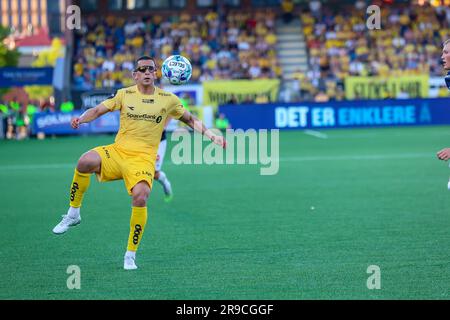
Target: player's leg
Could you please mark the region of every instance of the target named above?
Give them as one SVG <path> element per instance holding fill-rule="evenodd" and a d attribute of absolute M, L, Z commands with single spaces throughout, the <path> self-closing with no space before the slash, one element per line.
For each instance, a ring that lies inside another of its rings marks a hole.
<path fill-rule="evenodd" d="M 92 150 L 82 155 L 77 164 L 74 174 L 71 186 L 70 195 L 70 207 L 75 208 L 80 208 L 82 204 L 83 197 L 89 186 L 90 182 L 90 177 L 92 173 L 100 174 L 102 160 L 99 154 L 95 151 Z"/>
<path fill-rule="evenodd" d="M 172 199 L 173 195 L 171 184 L 166 175 L 162 170 L 162 166 L 166 150 L 167 144 L 167 140 L 162 140 L 159 145 L 158 150 L 156 163 L 155 170 L 155 180 L 157 180 L 163 187 L 165 195 L 165 201 L 168 202 Z"/>
<path fill-rule="evenodd" d="M 155 179 L 159 182 L 160 182 L 163 187 L 165 195 L 164 201 L 169 202 L 171 201 L 173 197 L 173 193 L 172 189 L 171 184 L 166 175 L 163 171 L 159 171 L 155 172 Z"/>
<path fill-rule="evenodd" d="M 130 233 L 129 233 L 127 249 L 124 259 L 124 269 L 129 270 L 137 269 L 135 262 L 137 249 L 144 233 L 145 228 L 147 221 L 147 202 L 151 189 L 147 181 L 140 181 L 131 189 L 132 201 L 132 212 L 130 222 Z"/>
<path fill-rule="evenodd" d="M 80 208 L 82 204 L 83 197 L 90 184 L 90 177 L 92 173 L 100 174 L 102 160 L 99 154 L 95 151 L 92 150 L 87 152 L 81 156 L 77 164 L 72 181 L 70 191 L 70 200 L 68 212 L 64 215 L 62 221 L 52 230 L 56 234 L 60 234 L 64 233 L 72 226 L 78 225 L 81 221 L 80 212 Z"/>

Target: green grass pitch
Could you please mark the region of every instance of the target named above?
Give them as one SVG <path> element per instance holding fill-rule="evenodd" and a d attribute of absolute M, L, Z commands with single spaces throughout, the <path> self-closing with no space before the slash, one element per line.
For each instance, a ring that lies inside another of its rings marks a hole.
<path fill-rule="evenodd" d="M 450 129 L 446 127 L 415 128 L 327 130 L 328 139 L 317 138 L 300 131 L 280 133 L 280 169 L 276 176 L 260 176 L 260 165 L 175 165 L 170 162 L 170 149 L 167 154 L 164 169 L 171 181 L 175 195 L 173 203 L 165 204 L 161 186 L 156 182 L 149 201 L 149 220 L 137 257 L 138 271 L 126 271 L 122 269 L 129 227 L 131 202 L 121 181 L 100 184 L 93 178 L 82 208 L 82 223 L 59 237 L 50 232 L 67 209 L 69 189 L 75 163 L 82 153 L 96 146 L 112 143 L 113 136 L 49 138 L 43 141 L 0 141 L 0 234 L 1 240 L 0 299 L 327 299 L 449 299 L 450 267 L 450 191 L 446 189 L 450 170 L 446 163 L 436 160 L 436 151 L 450 144 Z M 69 265 L 78 265 L 81 271 L 81 290 L 68 290 L 66 282 L 69 276 L 66 271 Z M 381 289 L 369 290 L 367 267 L 378 265 L 381 272 Z"/>

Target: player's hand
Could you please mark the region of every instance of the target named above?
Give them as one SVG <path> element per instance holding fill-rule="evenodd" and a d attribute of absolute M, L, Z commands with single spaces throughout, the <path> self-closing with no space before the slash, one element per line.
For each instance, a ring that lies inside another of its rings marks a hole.
<path fill-rule="evenodd" d="M 211 137 L 211 139 L 214 143 L 223 147 L 224 148 L 226 148 L 226 141 L 224 137 L 223 136 L 215 135 Z"/>
<path fill-rule="evenodd" d="M 73 129 L 78 129 L 80 125 L 80 119 L 77 117 L 73 118 L 71 121 L 71 125 Z"/>
<path fill-rule="evenodd" d="M 437 157 L 441 160 L 442 160 L 446 161 L 450 159 L 450 148 L 446 148 L 442 150 L 437 153 Z"/>

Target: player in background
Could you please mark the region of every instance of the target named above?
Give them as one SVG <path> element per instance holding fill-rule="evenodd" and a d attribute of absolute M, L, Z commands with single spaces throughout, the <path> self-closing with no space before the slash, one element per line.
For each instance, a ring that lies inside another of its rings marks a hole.
<path fill-rule="evenodd" d="M 83 154 L 78 161 L 74 174 L 69 195 L 69 210 L 60 223 L 53 228 L 54 234 L 63 234 L 72 226 L 78 225 L 81 221 L 80 209 L 84 195 L 89 187 L 91 174 L 95 173 L 100 182 L 123 180 L 127 191 L 131 198 L 131 209 L 130 230 L 124 260 L 124 269 L 129 270 L 137 269 L 135 262 L 137 249 L 144 233 L 147 220 L 147 202 L 152 186 L 157 152 L 166 121 L 170 118 L 179 119 L 193 129 L 201 133 L 220 146 L 225 147 L 226 142 L 222 136 L 216 135 L 205 127 L 203 123 L 184 108 L 178 97 L 155 86 L 153 82 L 157 79 L 155 59 L 144 55 L 137 60 L 132 75 L 136 85 L 118 90 L 114 95 L 97 106 L 86 111 L 82 115 L 71 120 L 71 128 L 78 129 L 81 124 L 90 122 L 109 112 L 120 110 L 120 127 L 113 144 L 97 147 Z M 107 223 L 102 230 L 107 233 Z"/>
<path fill-rule="evenodd" d="M 169 202 L 173 199 L 173 194 L 171 184 L 166 175 L 161 169 L 163 164 L 164 158 L 166 152 L 167 144 L 166 133 L 165 129 L 162 134 L 160 143 L 158 149 L 156 161 L 155 174 L 154 176 L 156 181 L 157 181 L 162 185 L 164 192 L 165 196 L 164 201 Z M 167 128 L 167 122 L 166 125 Z"/>
<path fill-rule="evenodd" d="M 443 49 L 441 58 L 443 63 L 443 67 L 447 72 L 447 76 L 445 77 L 445 81 L 448 88 L 450 91 L 450 39 L 449 39 L 445 41 L 443 45 Z M 441 160 L 442 160 L 446 161 L 450 159 L 450 148 L 446 148 L 437 152 L 437 157 Z M 450 181 L 449 183 L 449 189 L 450 187 Z"/>
<path fill-rule="evenodd" d="M 164 130 L 162 134 L 161 141 L 158 148 L 157 158 L 156 159 L 155 178 L 162 186 L 165 194 L 164 201 L 167 202 L 171 202 L 173 198 L 173 193 L 170 181 L 168 179 L 166 174 L 161 169 L 163 164 L 164 158 L 166 151 L 167 145 L 166 130 Z M 184 108 L 189 112 L 191 112 L 190 107 L 191 102 L 189 94 L 182 94 L 179 98 Z M 165 128 L 166 129 L 170 121 L 166 121 Z"/>

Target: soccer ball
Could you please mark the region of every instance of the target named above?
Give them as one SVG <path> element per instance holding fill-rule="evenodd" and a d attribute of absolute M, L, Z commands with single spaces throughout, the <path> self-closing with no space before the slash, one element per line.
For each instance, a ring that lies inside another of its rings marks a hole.
<path fill-rule="evenodd" d="M 162 65 L 162 74 L 171 84 L 175 85 L 179 85 L 187 83 L 191 77 L 192 73 L 192 66 L 189 60 L 183 56 L 179 55 L 172 55 L 165 60 Z"/>

